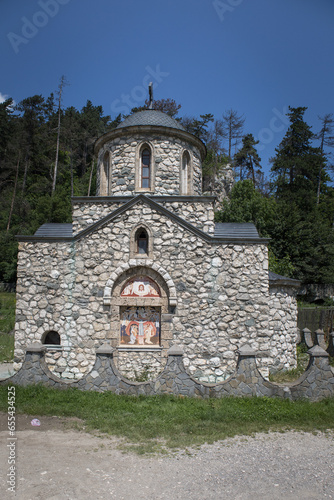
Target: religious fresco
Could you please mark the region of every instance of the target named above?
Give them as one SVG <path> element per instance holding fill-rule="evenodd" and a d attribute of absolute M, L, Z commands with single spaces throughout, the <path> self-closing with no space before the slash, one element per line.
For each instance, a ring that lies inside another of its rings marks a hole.
<path fill-rule="evenodd" d="M 145 276 L 137 276 L 127 281 L 121 293 L 121 297 L 161 297 L 159 286 L 151 279 Z"/>
<path fill-rule="evenodd" d="M 142 307 L 133 306 L 124 308 L 121 312 L 120 327 L 120 341 L 121 345 L 134 346 L 145 346 L 160 345 L 160 313 L 159 308 L 151 307 Z"/>

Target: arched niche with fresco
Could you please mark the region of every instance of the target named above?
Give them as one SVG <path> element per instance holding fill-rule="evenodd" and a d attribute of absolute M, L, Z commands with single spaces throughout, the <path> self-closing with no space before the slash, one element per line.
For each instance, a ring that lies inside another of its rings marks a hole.
<path fill-rule="evenodd" d="M 169 293 L 167 285 L 161 275 L 152 269 L 140 266 L 123 273 L 117 280 L 113 289 L 110 308 L 111 316 L 111 344 L 119 350 L 160 350 L 167 352 L 172 340 L 171 316 L 169 312 Z"/>

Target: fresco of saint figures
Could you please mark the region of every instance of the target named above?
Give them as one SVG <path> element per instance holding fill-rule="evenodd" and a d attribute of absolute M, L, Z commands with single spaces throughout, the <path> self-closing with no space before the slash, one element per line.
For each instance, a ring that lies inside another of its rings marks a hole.
<path fill-rule="evenodd" d="M 120 341 L 121 345 L 134 346 L 136 347 L 141 346 L 160 346 L 160 314 L 158 308 L 150 307 L 141 307 L 133 306 L 125 308 L 121 311 L 120 332 Z"/>
<path fill-rule="evenodd" d="M 121 293 L 121 297 L 161 297 L 159 286 L 151 279 L 145 276 L 138 276 L 127 281 Z"/>

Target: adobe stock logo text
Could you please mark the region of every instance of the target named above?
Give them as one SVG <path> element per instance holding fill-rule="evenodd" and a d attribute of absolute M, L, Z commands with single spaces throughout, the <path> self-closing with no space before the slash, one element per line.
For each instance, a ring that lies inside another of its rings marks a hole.
<path fill-rule="evenodd" d="M 38 34 L 39 30 L 47 25 L 50 19 L 56 16 L 59 12 L 60 6 L 68 4 L 70 0 L 38 0 L 38 4 L 41 10 L 36 11 L 30 19 L 25 16 L 21 18 L 22 23 L 21 33 L 8 32 L 7 37 L 15 53 L 18 54 L 20 46 L 23 44 L 25 45 Z"/>

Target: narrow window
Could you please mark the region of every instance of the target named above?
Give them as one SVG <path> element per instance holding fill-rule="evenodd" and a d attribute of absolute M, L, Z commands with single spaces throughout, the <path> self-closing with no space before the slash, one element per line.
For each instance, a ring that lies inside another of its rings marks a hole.
<path fill-rule="evenodd" d="M 103 158 L 100 174 L 100 196 L 104 196 L 108 195 L 108 191 L 109 171 L 109 152 L 106 152 Z"/>
<path fill-rule="evenodd" d="M 183 154 L 182 158 L 181 173 L 181 194 L 188 194 L 189 192 L 189 184 L 190 178 L 189 180 L 190 174 L 190 157 L 188 152 L 187 151 Z"/>
<path fill-rule="evenodd" d="M 149 149 L 145 148 L 142 152 L 142 156 L 141 157 L 142 161 L 141 178 L 141 187 L 144 188 L 150 188 L 150 172 L 151 154 Z"/>
<path fill-rule="evenodd" d="M 138 233 L 137 234 L 137 253 L 140 254 L 148 254 L 148 236 L 147 232 L 143 229 L 139 229 Z"/>

